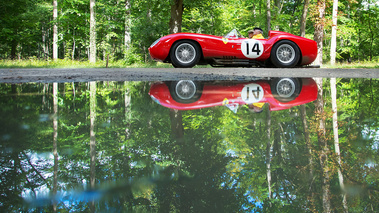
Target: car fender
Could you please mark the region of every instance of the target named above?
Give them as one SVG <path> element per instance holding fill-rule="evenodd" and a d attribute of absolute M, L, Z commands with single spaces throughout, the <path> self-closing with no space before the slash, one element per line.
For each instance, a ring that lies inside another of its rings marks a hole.
<path fill-rule="evenodd" d="M 152 47 L 148 48 L 151 56 L 154 60 L 163 61 L 161 62 L 168 61 L 169 61 L 169 57 L 170 51 L 175 42 L 182 40 L 190 40 L 194 41 L 199 45 L 202 52 L 201 54 L 203 55 L 204 49 L 207 49 L 207 40 L 213 41 L 215 39 L 209 37 L 217 37 L 203 34 L 187 33 L 175 33 L 177 34 L 173 34 L 166 36 L 162 37 L 158 43 Z"/>
<path fill-rule="evenodd" d="M 270 34 L 270 36 L 269 40 L 271 45 L 268 49 L 271 51 L 273 45 L 277 42 L 281 40 L 289 40 L 295 43 L 299 47 L 301 55 L 301 58 L 300 65 L 313 63 L 312 62 L 316 59 L 317 55 L 317 44 L 315 41 L 302 37 L 294 35 L 289 33 L 277 31 L 270 31 L 269 36 Z"/>

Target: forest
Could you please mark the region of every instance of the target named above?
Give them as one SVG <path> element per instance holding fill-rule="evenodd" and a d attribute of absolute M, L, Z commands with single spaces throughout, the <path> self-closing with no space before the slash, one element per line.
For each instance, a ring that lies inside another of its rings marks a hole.
<path fill-rule="evenodd" d="M 379 209 L 378 164 L 379 136 L 378 79 L 327 79 L 317 78 L 319 92 L 317 101 L 283 111 L 270 112 L 266 107 L 262 113 L 253 114 L 245 108 L 235 113 L 220 107 L 189 111 L 175 111 L 160 106 L 147 95 L 152 82 L 84 82 L 13 84 L 0 84 L 0 178 L 0 207 L 10 212 L 263 212 L 374 212 Z M 373 0 L 294 0 L 290 1 L 238 0 L 172 0 L 168 1 L 118 0 L 0 0 L 0 61 L 68 61 L 83 62 L 114 61 L 126 66 L 137 64 L 152 64 L 147 48 L 157 39 L 170 33 L 191 32 L 223 36 L 234 27 L 247 37 L 247 31 L 257 26 L 263 28 L 265 37 L 269 30 L 278 30 L 309 38 L 318 42 L 320 63 L 332 63 L 334 43 L 336 50 L 335 60 L 342 63 L 359 62 L 378 62 L 379 4 Z M 333 19 L 333 6 L 338 3 L 337 19 Z M 337 116 L 335 104 L 338 104 L 338 123 L 333 116 Z M 335 43 L 333 30 L 336 26 Z M 335 134 L 340 138 L 336 143 Z"/>
<path fill-rule="evenodd" d="M 321 50 L 322 61 L 327 64 L 331 59 L 332 27 L 336 26 L 336 34 L 335 47 L 336 53 L 335 60 L 342 63 L 355 62 L 377 61 L 379 53 L 379 6 L 376 0 L 309 0 L 274 1 L 254 0 L 209 0 L 172 0 L 168 1 L 150 0 L 57 0 L 53 1 L 39 0 L 1 0 L 0 7 L 0 59 L 37 59 L 41 60 L 60 59 L 83 61 L 92 61 L 100 60 L 121 61 L 125 66 L 140 62 L 144 63 L 151 62 L 147 48 L 159 37 L 175 32 L 189 32 L 209 34 L 223 36 L 234 27 L 247 37 L 247 31 L 256 26 L 263 29 L 266 37 L 269 29 L 278 30 L 306 37 L 317 41 Z M 333 25 L 333 4 L 338 4 L 337 21 Z M 93 53 L 91 60 L 91 48 Z"/>

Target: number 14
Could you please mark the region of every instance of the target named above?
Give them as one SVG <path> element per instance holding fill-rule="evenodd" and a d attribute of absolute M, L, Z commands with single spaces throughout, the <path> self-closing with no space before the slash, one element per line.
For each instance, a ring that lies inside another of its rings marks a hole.
<path fill-rule="evenodd" d="M 258 55 L 260 55 L 261 49 L 260 51 L 259 44 L 257 41 L 256 44 L 255 42 L 251 50 L 252 53 L 254 53 L 254 52 Z M 249 44 L 247 41 L 246 48 L 246 52 L 248 56 L 250 53 L 250 49 Z"/>

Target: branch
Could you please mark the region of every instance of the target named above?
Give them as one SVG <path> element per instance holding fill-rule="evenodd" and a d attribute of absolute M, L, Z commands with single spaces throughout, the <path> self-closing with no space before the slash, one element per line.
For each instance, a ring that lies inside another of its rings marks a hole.
<path fill-rule="evenodd" d="M 35 171 L 40 178 L 46 183 L 49 188 L 50 188 L 50 185 L 42 175 L 34 166 L 31 162 L 29 158 L 25 152 L 26 151 L 22 151 L 22 153 L 25 157 L 30 166 L 32 167 L 33 171 Z"/>

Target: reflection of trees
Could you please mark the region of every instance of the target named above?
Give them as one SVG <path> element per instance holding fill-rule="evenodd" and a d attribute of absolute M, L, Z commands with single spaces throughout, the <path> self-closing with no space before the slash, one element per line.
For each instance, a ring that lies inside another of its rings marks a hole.
<path fill-rule="evenodd" d="M 157 105 L 147 95 L 149 84 L 142 82 L 125 82 L 96 83 L 96 102 L 88 89 L 95 88 L 86 83 L 60 84 L 58 96 L 48 95 L 52 90 L 52 85 L 27 84 L 23 85 L 1 85 L 0 160 L 1 165 L 0 200 L 5 210 L 14 211 L 22 209 L 22 197 L 37 198 L 43 188 L 46 192 L 58 193 L 57 211 L 89 211 L 93 194 L 101 196 L 94 202 L 96 211 L 110 210 L 131 212 L 135 211 L 222 212 L 249 211 L 256 209 L 263 211 L 295 212 L 322 211 L 322 189 L 320 161 L 312 160 L 320 157 L 320 149 L 315 128 L 314 104 L 309 104 L 302 108 L 298 107 L 283 111 L 271 112 L 271 131 L 267 131 L 269 126 L 267 113 L 252 114 L 247 110 L 241 109 L 236 115 L 221 107 L 190 111 L 175 112 Z M 363 209 L 377 209 L 379 197 L 377 183 L 378 142 L 377 138 L 378 122 L 377 98 L 378 80 L 338 80 L 339 127 L 341 151 L 341 169 L 346 181 L 347 191 L 358 188 L 361 193 L 348 194 L 348 205 L 358 212 Z M 335 156 L 329 153 L 328 162 L 330 169 L 330 203 L 333 210 L 342 211 Z M 328 97 L 328 87 L 325 92 L 324 112 L 326 133 L 326 145 L 333 146 L 330 135 L 331 125 L 331 116 Z M 272 198 L 268 199 L 266 156 L 270 158 Z M 54 145 L 54 118 L 60 118 L 57 123 L 59 134 L 56 145 L 57 156 L 49 157 Z M 90 151 L 91 125 L 96 133 L 96 155 Z M 54 211 L 50 203 L 40 202 L 41 210 Z M 95 191 L 90 190 L 91 180 L 95 180 Z M 59 106 L 59 116 L 53 116 L 57 111 L 54 106 Z M 91 110 L 96 120 L 91 124 Z M 266 155 L 268 140 L 270 144 L 270 152 Z M 36 94 L 15 96 L 14 93 Z M 91 103 L 96 103 L 96 111 L 91 107 Z M 71 192 L 63 196 L 61 192 Z M 93 162 L 91 156 L 97 156 Z"/>
<path fill-rule="evenodd" d="M 53 182 L 53 196 L 57 196 L 58 184 L 58 151 L 57 147 L 58 133 L 58 83 L 53 83 L 53 149 L 54 163 Z M 54 200 L 53 205 L 53 209 L 55 213 L 57 210 L 56 202 Z"/>
<path fill-rule="evenodd" d="M 44 147 L 50 147 L 51 152 L 51 134 L 45 126 L 37 125 L 40 118 L 35 112 L 41 109 L 42 96 L 35 98 L 28 96 L 18 96 L 26 91 L 30 93 L 41 91 L 41 85 L 23 85 L 25 86 L 1 84 L 0 109 L 0 166 L 0 175 L 1 179 L 0 184 L 0 200 L 2 211 L 12 212 L 13 211 L 21 211 L 23 206 L 19 205 L 23 202 L 21 195 L 26 194 L 35 199 L 39 187 L 46 186 L 50 187 L 51 185 L 43 174 L 43 171 L 51 167 L 45 160 L 39 159 L 40 164 L 36 165 L 31 155 L 37 150 L 42 151 Z M 34 134 L 37 132 L 43 132 L 49 135 L 50 140 L 41 141 L 41 135 L 37 136 Z M 35 141 L 33 144 L 29 139 L 35 136 Z"/>
<path fill-rule="evenodd" d="M 226 173 L 226 166 L 230 158 L 226 157 L 223 151 L 219 147 L 222 140 L 217 131 L 210 127 L 219 126 L 222 120 L 215 115 L 213 116 L 214 111 L 204 110 L 206 117 L 200 114 L 189 112 L 183 112 L 183 121 L 185 128 L 184 135 L 182 139 L 171 142 L 173 148 L 166 154 L 171 153 L 172 165 L 166 169 L 166 179 L 173 175 L 173 178 L 169 181 L 165 181 L 157 187 L 156 193 L 158 201 L 159 211 L 168 212 L 168 211 L 191 212 L 232 212 L 241 209 L 241 205 L 244 199 L 242 193 L 237 191 L 230 178 Z M 212 119 L 207 119 L 208 116 L 212 116 Z"/>
<path fill-rule="evenodd" d="M 96 172 L 96 135 L 95 131 L 96 113 L 96 82 L 90 82 L 90 134 L 90 186 L 91 190 L 95 190 Z M 94 200 L 92 200 L 90 204 L 90 208 L 91 212 L 96 212 Z"/>
<path fill-rule="evenodd" d="M 322 196 L 323 212 L 331 212 L 330 194 L 330 182 L 329 159 L 329 155 L 330 155 L 327 137 L 326 132 L 326 120 L 324 112 L 323 88 L 323 80 L 324 79 L 320 78 L 315 79 L 318 86 L 318 97 L 315 102 L 316 124 L 316 131 L 318 139 L 319 150 L 319 157 L 321 169 L 322 192 Z"/>

